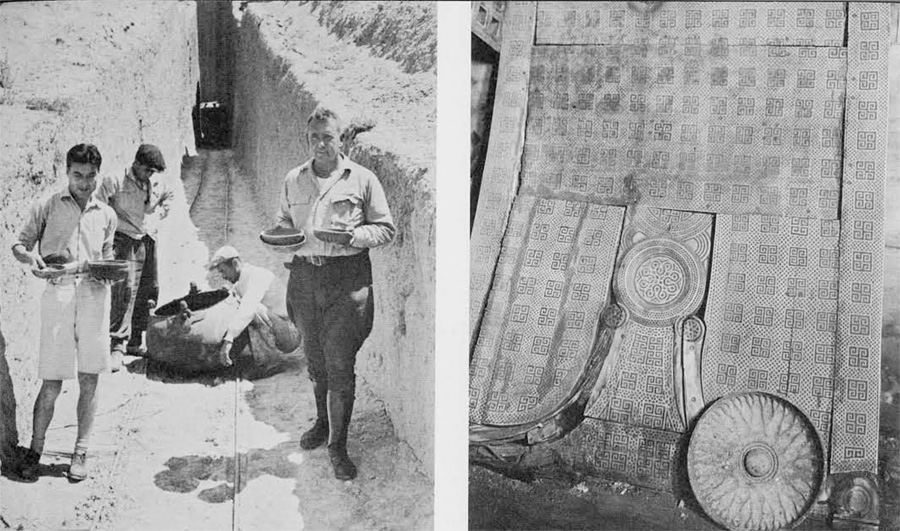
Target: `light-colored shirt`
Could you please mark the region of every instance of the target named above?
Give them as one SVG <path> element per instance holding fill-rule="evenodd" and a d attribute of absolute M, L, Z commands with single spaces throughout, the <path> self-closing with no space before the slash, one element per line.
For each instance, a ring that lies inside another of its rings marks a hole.
<path fill-rule="evenodd" d="M 330 178 L 324 179 L 317 177 L 312 169 L 312 159 L 290 171 L 285 179 L 276 221 L 279 226 L 303 230 L 307 237 L 306 243 L 294 254 L 300 256 L 344 256 L 356 254 L 367 248 L 374 248 L 390 242 L 394 237 L 396 230 L 381 183 L 371 171 L 351 161 L 341 153 L 337 168 Z M 352 239 L 348 245 L 324 242 L 315 237 L 313 228 L 352 230 Z"/>
<path fill-rule="evenodd" d="M 224 339 L 233 341 L 253 320 L 257 313 L 260 305 L 264 307 L 266 315 L 288 317 L 286 306 L 286 288 L 277 281 L 274 274 L 266 269 L 244 262 L 242 265 L 240 277 L 233 287 L 240 300 L 240 305 L 237 312 L 232 318 Z"/>
<path fill-rule="evenodd" d="M 67 188 L 34 202 L 24 226 L 20 231 L 16 244 L 21 243 L 30 252 L 37 243 L 40 256 L 58 253 L 69 253 L 75 261 L 113 259 L 113 243 L 118 219 L 112 209 L 92 196 L 88 201 L 83 212 Z"/>
<path fill-rule="evenodd" d="M 148 233 L 145 221 L 146 215 L 152 213 L 159 202 L 159 196 L 169 188 L 162 180 L 151 178 L 149 183 L 141 183 L 133 173 L 130 165 L 121 175 L 104 177 L 94 194 L 98 199 L 111 206 L 119 218 L 118 231 L 136 240 L 144 237 Z"/>

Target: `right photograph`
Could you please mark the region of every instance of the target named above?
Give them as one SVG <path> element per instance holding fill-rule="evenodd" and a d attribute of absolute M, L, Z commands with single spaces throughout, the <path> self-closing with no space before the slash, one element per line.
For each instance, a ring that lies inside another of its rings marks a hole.
<path fill-rule="evenodd" d="M 887 3 L 840 2 L 522 2 L 472 1 L 469 407 L 469 529 L 744 530 L 900 527 L 900 212 L 885 207 L 900 200 L 900 6 Z"/>

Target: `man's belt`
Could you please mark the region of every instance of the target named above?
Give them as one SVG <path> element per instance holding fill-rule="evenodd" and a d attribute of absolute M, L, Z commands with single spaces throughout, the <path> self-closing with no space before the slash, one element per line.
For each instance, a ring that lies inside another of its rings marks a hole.
<path fill-rule="evenodd" d="M 301 261 L 305 262 L 318 267 L 328 264 L 329 262 L 333 262 L 333 257 L 325 256 L 300 256 Z"/>
<path fill-rule="evenodd" d="M 287 270 L 302 264 L 308 264 L 319 267 L 351 259 L 357 258 L 368 253 L 368 249 L 361 252 L 351 255 L 325 256 L 294 256 L 292 262 L 287 262 L 284 264 Z"/>

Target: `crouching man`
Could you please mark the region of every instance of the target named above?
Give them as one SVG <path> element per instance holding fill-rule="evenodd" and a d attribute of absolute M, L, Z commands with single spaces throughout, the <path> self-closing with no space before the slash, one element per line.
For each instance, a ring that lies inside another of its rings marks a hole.
<path fill-rule="evenodd" d="M 174 192 L 161 180 L 152 179 L 155 173 L 166 171 L 166 164 L 159 147 L 149 144 L 141 144 L 136 152 L 133 163 L 122 172 L 108 175 L 102 180 L 97 190 L 96 197 L 113 208 L 118 218 L 117 230 L 114 242 L 115 259 L 128 260 L 131 265 L 127 279 L 112 285 L 111 306 L 110 348 L 112 355 L 112 371 L 117 372 L 121 367 L 124 354 L 141 355 L 145 352 L 142 345 L 144 332 L 148 326 L 149 314 L 159 294 L 156 242 L 148 232 L 147 217 L 159 208 L 166 212 L 170 207 Z"/>
<path fill-rule="evenodd" d="M 238 310 L 231 320 L 219 349 L 219 361 L 226 366 L 230 366 L 233 362 L 230 357 L 230 352 L 236 338 L 249 326 L 256 341 L 251 340 L 251 349 L 259 362 L 265 347 L 273 347 L 282 353 L 291 353 L 300 346 L 300 337 L 296 327 L 288 314 L 285 296 L 286 288 L 277 281 L 273 273 L 263 268 L 244 262 L 235 248 L 231 246 L 224 246 L 215 252 L 208 267 L 218 271 L 226 281 L 231 283 L 240 303 Z"/>
<path fill-rule="evenodd" d="M 69 474 L 70 479 L 80 481 L 87 477 L 86 455 L 98 400 L 98 375 L 110 369 L 108 338 L 110 307 L 110 283 L 98 281 L 86 276 L 67 275 L 48 282 L 41 300 L 41 325 L 38 376 L 43 381 L 34 406 L 32 441 L 18 472 L 25 481 L 36 481 L 39 476 L 39 462 L 44 446 L 45 435 L 53 416 L 55 403 L 62 387 L 62 381 L 77 376 L 79 387 L 77 409 L 78 429 Z M 100 151 L 92 144 L 79 144 L 68 150 L 66 162 L 68 184 L 65 189 L 35 202 L 12 250 L 17 261 L 39 269 L 46 267 L 43 257 L 53 254 L 69 256 L 76 262 L 113 259 L 113 242 L 118 219 L 112 209 L 92 196 L 102 161 Z"/>

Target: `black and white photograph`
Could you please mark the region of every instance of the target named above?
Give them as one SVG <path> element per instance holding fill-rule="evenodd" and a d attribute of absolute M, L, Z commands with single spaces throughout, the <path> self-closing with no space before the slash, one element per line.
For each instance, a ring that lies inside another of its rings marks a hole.
<path fill-rule="evenodd" d="M 900 2 L 217 0 L 0 0 L 0 530 L 598 530 L 900 530 Z"/>
<path fill-rule="evenodd" d="M 900 214 L 900 76 L 899 5 L 883 2 L 472 2 L 469 396 L 469 529 L 545 529 L 644 530 L 900 529 Z"/>
<path fill-rule="evenodd" d="M 22 530 L 435 529 L 435 395 L 437 12 L 436 2 L 248 1 L 87 1 L 0 2 L 0 495 L 0 528 Z"/>

